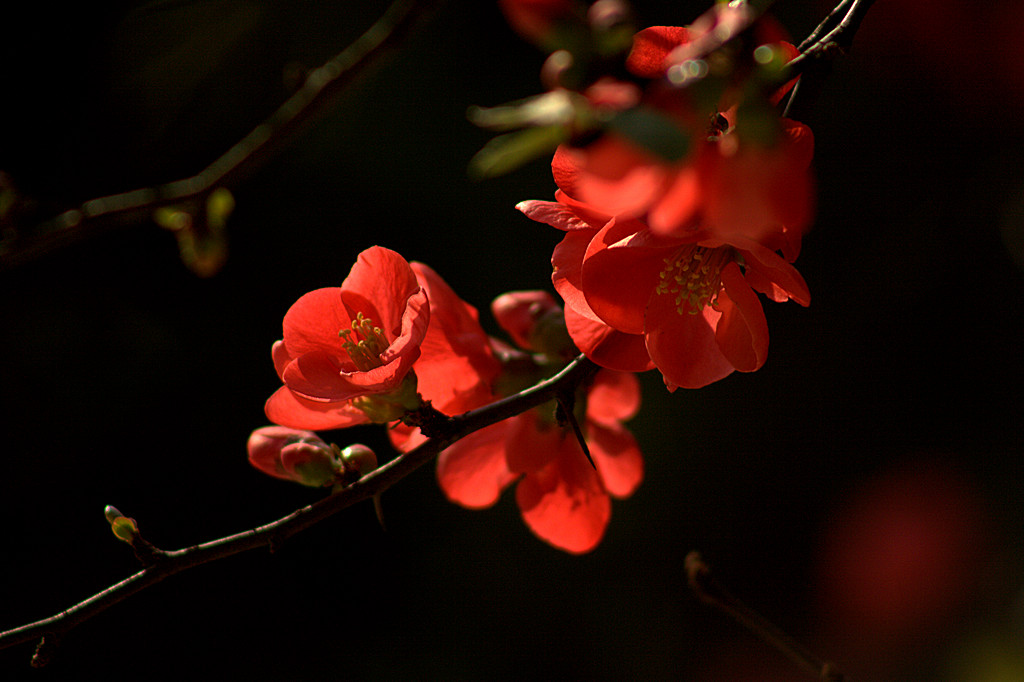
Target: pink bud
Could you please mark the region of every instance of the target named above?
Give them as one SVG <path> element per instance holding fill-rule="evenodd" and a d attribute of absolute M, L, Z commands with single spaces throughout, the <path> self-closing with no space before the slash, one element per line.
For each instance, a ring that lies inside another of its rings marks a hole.
<path fill-rule="evenodd" d="M 492 303 L 492 312 L 499 324 L 521 348 L 557 356 L 575 354 L 575 349 L 566 329 L 563 312 L 561 308 L 549 293 L 540 290 L 509 292 L 498 297 Z"/>
<path fill-rule="evenodd" d="M 336 478 L 334 450 L 313 432 L 278 426 L 269 426 L 255 430 L 251 435 L 248 442 L 249 461 L 254 467 L 267 474 L 274 477 L 316 487 L 331 484 Z"/>

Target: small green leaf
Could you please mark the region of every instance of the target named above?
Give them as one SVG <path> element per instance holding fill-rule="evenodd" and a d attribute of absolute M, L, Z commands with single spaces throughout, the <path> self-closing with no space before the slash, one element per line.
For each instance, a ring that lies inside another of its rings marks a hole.
<path fill-rule="evenodd" d="M 556 147 L 567 139 L 566 129 L 560 124 L 529 129 L 496 137 L 486 144 L 471 160 L 469 166 L 469 175 L 475 179 L 490 178 L 505 174 L 522 166 L 531 161 L 554 151 Z"/>
<path fill-rule="evenodd" d="M 675 162 L 684 158 L 689 152 L 691 144 L 689 133 L 668 116 L 652 108 L 641 106 L 618 113 L 609 123 L 607 127 L 668 162 Z"/>

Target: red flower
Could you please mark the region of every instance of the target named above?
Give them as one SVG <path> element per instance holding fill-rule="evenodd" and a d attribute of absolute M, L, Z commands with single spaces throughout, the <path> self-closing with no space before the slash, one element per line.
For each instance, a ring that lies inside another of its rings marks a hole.
<path fill-rule="evenodd" d="M 295 428 L 320 430 L 345 427 L 370 421 L 387 421 L 399 417 L 378 413 L 379 405 L 365 400 L 365 396 L 392 394 L 388 399 L 406 403 L 415 397 L 415 386 L 404 381 L 417 358 L 431 316 L 426 295 L 409 264 L 397 253 L 381 247 L 373 247 L 363 252 L 340 288 L 322 288 L 304 295 L 286 313 L 283 324 L 284 338 L 273 345 L 274 365 L 284 384 L 266 403 L 266 413 L 272 422 Z"/>
<path fill-rule="evenodd" d="M 738 234 L 727 238 L 699 231 L 692 237 L 662 236 L 638 219 L 608 216 L 560 191 L 557 202 L 527 201 L 517 207 L 529 217 L 567 231 L 552 257 L 554 286 L 566 302 L 566 324 L 576 345 L 596 363 L 613 369 L 639 371 L 656 365 L 670 390 L 680 387 L 697 388 L 721 379 L 735 370 L 753 371 L 763 366 L 768 350 L 768 328 L 756 290 L 779 302 L 792 298 L 803 305 L 809 304 L 809 292 L 800 274 L 771 248 Z M 789 244 L 780 235 L 771 246 L 785 250 Z"/>
<path fill-rule="evenodd" d="M 451 501 L 472 509 L 484 508 L 495 504 L 503 490 L 517 480 L 516 499 L 524 522 L 541 539 L 558 548 L 571 553 L 584 553 L 595 549 L 602 539 L 610 519 L 610 496 L 625 498 L 632 494 L 643 478 L 643 458 L 633 436 L 620 424 L 635 414 L 640 402 L 639 385 L 634 375 L 601 370 L 586 396 L 586 413 L 583 428 L 596 469 L 591 467 L 572 431 L 552 423 L 536 410 L 532 410 L 475 433 L 447 448 L 439 457 L 437 475 L 442 489 Z"/>
<path fill-rule="evenodd" d="M 632 375 L 600 371 L 586 394 L 584 429 L 597 470 L 590 465 L 571 431 L 551 422 L 551 411 L 532 410 L 467 436 L 440 453 L 437 471 L 439 483 L 450 500 L 468 508 L 477 509 L 494 505 L 503 490 L 520 478 L 516 496 L 525 523 L 544 541 L 574 554 L 593 550 L 600 541 L 610 518 L 610 496 L 629 497 L 643 478 L 643 462 L 635 440 L 620 423 L 635 415 L 640 398 L 638 381 Z M 531 345 L 550 346 L 555 357 L 561 357 L 551 319 L 558 307 L 551 295 L 541 292 L 516 292 L 495 300 L 495 316 L 510 335 Z M 532 359 L 492 339 L 508 367 L 526 368 L 527 376 L 519 376 L 510 368 L 502 378 L 491 375 L 492 383 L 510 386 L 509 392 L 540 377 Z M 477 345 L 483 333 L 473 315 L 462 317 L 459 325 L 473 342 L 466 346 L 467 357 L 476 357 L 476 365 L 498 368 L 493 352 Z M 460 400 L 441 403 L 449 414 L 454 406 L 460 411 L 484 406 L 498 398 L 488 383 L 479 382 L 474 392 L 463 392 Z M 390 432 L 393 444 L 407 451 L 424 440 L 416 430 L 401 425 Z M 424 396 L 436 404 L 452 374 L 444 381 L 420 386 Z M 441 336 L 442 325 L 433 318 L 428 336 Z M 427 289 L 432 301 L 437 300 L 433 284 Z"/>
<path fill-rule="evenodd" d="M 557 24 L 570 21 L 575 17 L 576 4 L 575 0 L 498 0 L 498 4 L 512 28 L 525 38 L 539 44 L 544 45 L 549 42 Z"/>
<path fill-rule="evenodd" d="M 604 136 L 583 148 L 561 148 L 554 163 L 563 165 L 560 188 L 606 214 L 642 217 L 656 234 L 685 236 L 700 232 L 726 237 L 739 235 L 765 242 L 780 235 L 797 244 L 812 216 L 812 181 L 809 169 L 813 151 L 813 135 L 806 125 L 776 116 L 771 108 L 796 81 L 790 81 L 768 98 L 752 94 L 751 72 L 764 61 L 775 69 L 798 54 L 795 47 L 782 41 L 782 30 L 764 16 L 754 24 L 754 50 L 746 54 L 723 56 L 716 61 L 709 57 L 721 44 L 723 35 L 735 35 L 755 20 L 748 7 L 719 4 L 690 27 L 650 27 L 637 33 L 626 66 L 634 75 L 651 80 L 638 108 L 625 112 L 627 124 L 613 122 Z M 711 61 L 726 73 L 708 75 Z M 715 96 L 713 104 L 696 101 Z M 717 85 L 700 89 L 712 81 Z"/>

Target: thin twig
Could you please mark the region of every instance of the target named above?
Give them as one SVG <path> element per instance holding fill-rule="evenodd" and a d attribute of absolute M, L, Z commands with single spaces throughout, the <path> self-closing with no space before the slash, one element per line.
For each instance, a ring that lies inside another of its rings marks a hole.
<path fill-rule="evenodd" d="M 832 664 L 820 659 L 794 639 L 736 597 L 721 585 L 712 574 L 711 569 L 698 552 L 694 551 L 687 555 L 685 562 L 685 569 L 690 587 L 701 600 L 720 609 L 760 638 L 780 651 L 800 667 L 824 682 L 842 682 L 846 679 Z"/>
<path fill-rule="evenodd" d="M 11 236 L 7 245 L 0 242 L 0 270 L 25 262 L 118 225 L 140 222 L 148 219 L 157 208 L 203 199 L 216 187 L 235 186 L 285 145 L 315 114 L 320 112 L 345 86 L 376 63 L 385 50 L 397 43 L 436 0 L 394 0 L 381 17 L 349 46 L 309 74 L 302 87 L 265 120 L 213 162 L 193 176 L 152 187 L 137 189 L 86 201 L 76 208 L 66 211 L 26 232 L 25 237 Z"/>
<path fill-rule="evenodd" d="M 275 548 L 292 536 L 363 500 L 376 496 L 434 458 L 448 446 L 467 435 L 544 403 L 587 380 L 598 367 L 581 355 L 557 374 L 517 394 L 459 416 L 449 418 L 447 430 L 414 449 L 399 456 L 337 493 L 260 527 L 179 550 L 167 551 L 152 547 L 147 554 L 153 562 L 133 575 L 51 617 L 0 633 L 0 650 L 41 637 L 46 639 L 44 650 L 73 628 L 138 592 L 170 576 L 196 566 L 260 547 Z M 42 665 L 51 653 L 46 658 L 41 656 L 35 665 Z"/>
<path fill-rule="evenodd" d="M 800 54 L 787 64 L 780 82 L 786 82 L 797 76 L 802 76 L 791 92 L 783 116 L 803 121 L 807 119 L 821 89 L 831 70 L 832 62 L 837 55 L 844 54 L 850 47 L 863 19 L 876 0 L 843 0 L 800 46 L 808 45 Z M 846 13 L 838 24 L 822 36 L 815 38 L 829 26 L 844 8 Z"/>
<path fill-rule="evenodd" d="M 828 15 L 797 47 L 798 51 L 803 52 L 821 37 L 825 32 L 831 28 L 835 19 L 841 15 L 854 0 L 842 0 Z"/>

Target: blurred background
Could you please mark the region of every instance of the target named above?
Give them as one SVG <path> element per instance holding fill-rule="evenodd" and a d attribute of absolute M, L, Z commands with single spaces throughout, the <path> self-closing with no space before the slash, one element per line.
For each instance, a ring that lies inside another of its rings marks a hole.
<path fill-rule="evenodd" d="M 1024 10 L 1010 0 L 976 4 L 918 0 L 880 0 L 868 15 L 849 55 L 839 60 L 813 113 L 820 208 L 797 265 L 812 289 L 812 306 L 766 304 L 773 345 L 764 369 L 696 391 L 667 394 L 656 373 L 643 374 L 645 408 L 631 424 L 646 456 L 646 481 L 630 500 L 615 503 L 605 541 L 589 556 L 571 557 L 540 543 L 522 524 L 510 493 L 493 509 L 469 512 L 446 502 L 427 466 L 383 496 L 386 533 L 364 503 L 268 552 L 252 551 L 175 576 L 73 630 L 45 670 L 30 670 L 31 644 L 0 652 L 1 679 L 339 679 L 798 680 L 811 678 L 687 590 L 682 560 L 699 549 L 732 591 L 855 680 L 998 682 L 1024 679 L 1024 468 L 1021 425 L 1024 414 L 1024 65 L 1018 45 Z M 163 549 L 179 548 L 260 525 L 318 499 L 321 493 L 264 477 L 246 463 L 245 442 L 251 430 L 266 423 L 262 403 L 279 385 L 269 357 L 286 309 L 309 289 L 340 284 L 360 251 L 377 243 L 435 267 L 497 334 L 488 303 L 508 289 L 550 288 L 550 254 L 560 235 L 512 210 L 523 199 L 550 199 L 555 187 L 543 160 L 495 181 L 470 182 L 466 162 L 490 138 L 464 118 L 469 105 L 493 105 L 537 93 L 544 55 L 512 34 L 493 2 L 450 0 L 402 48 L 350 88 L 306 133 L 235 190 L 227 263 L 217 276 L 201 280 L 182 266 L 173 235 L 151 223 L 123 227 L 0 272 L 0 566 L 0 631 L 51 615 L 135 572 L 139 564 L 102 518 L 108 503 L 137 520 L 145 537 Z M 24 7 L 23 19 L 7 22 L 0 130 L 0 169 L 47 216 L 91 198 L 194 174 L 274 111 L 303 73 L 346 46 L 381 14 L 386 2 L 215 1 Z M 639 26 L 689 24 L 708 2 L 636 0 Z M 827 14 L 826 2 L 785 0 L 774 10 L 798 42 Z M 339 445 L 361 440 L 391 457 L 380 428 L 325 434 Z"/>

